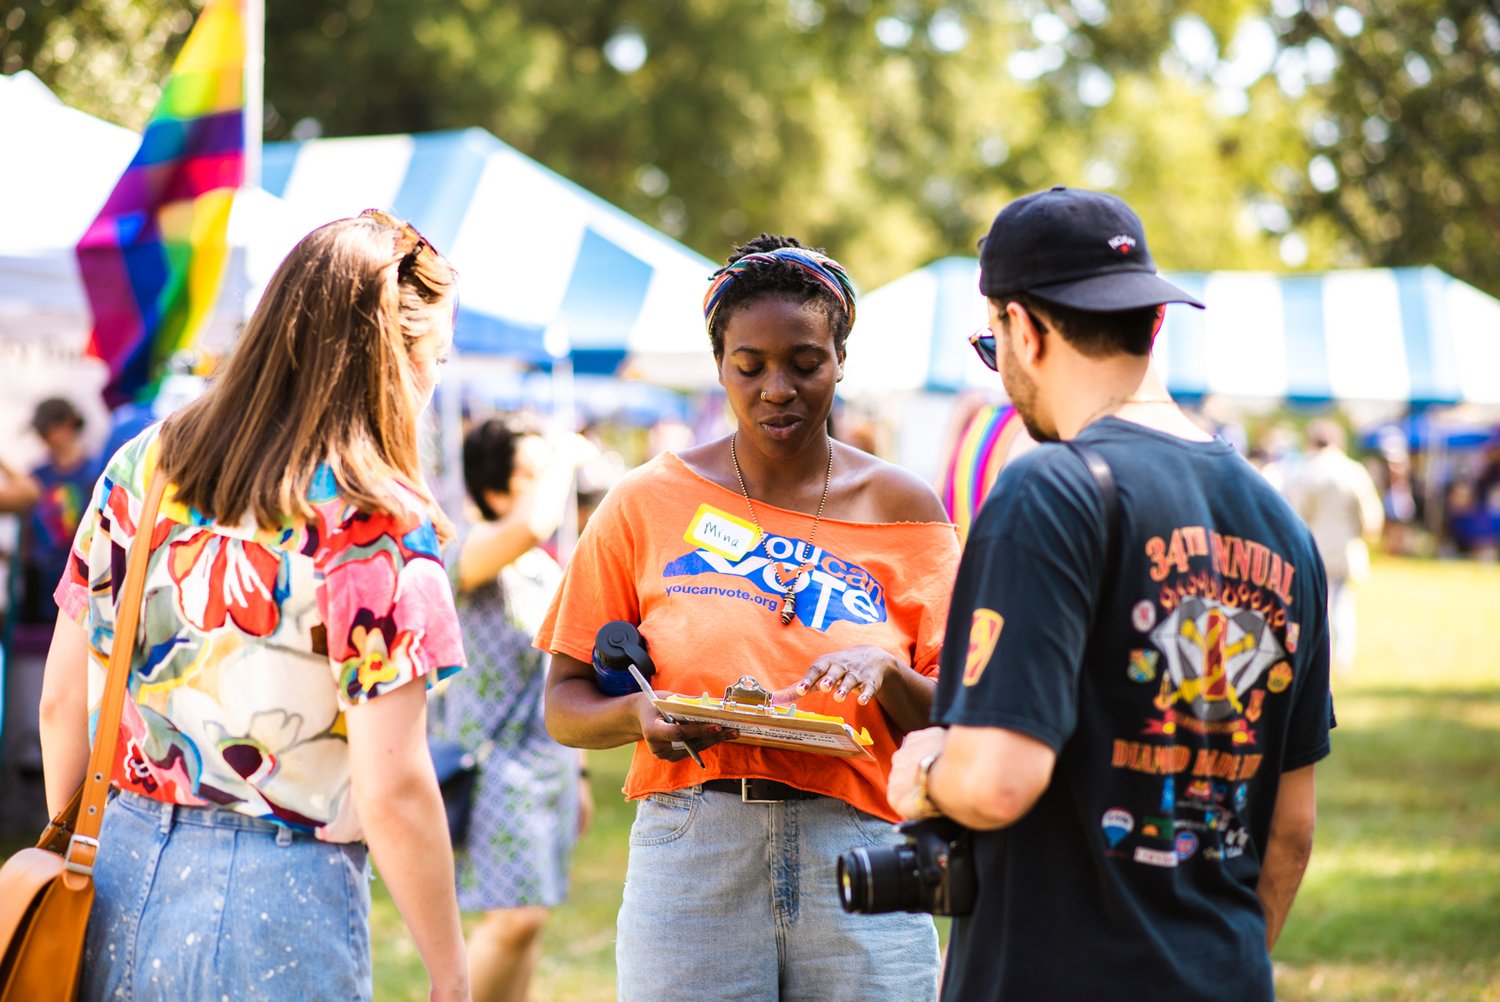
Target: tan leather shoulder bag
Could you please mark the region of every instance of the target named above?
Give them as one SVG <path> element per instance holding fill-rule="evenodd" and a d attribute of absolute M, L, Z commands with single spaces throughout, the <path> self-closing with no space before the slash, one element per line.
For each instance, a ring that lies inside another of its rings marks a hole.
<path fill-rule="evenodd" d="M 119 731 L 155 524 L 166 478 L 153 475 L 128 557 L 125 583 L 118 607 L 107 679 L 85 780 L 66 807 L 48 824 L 36 846 L 18 851 L 0 867 L 0 1002 L 45 1002 L 75 999 L 88 920 L 94 894 L 92 871 L 99 847 L 99 833 L 119 737 Z"/>

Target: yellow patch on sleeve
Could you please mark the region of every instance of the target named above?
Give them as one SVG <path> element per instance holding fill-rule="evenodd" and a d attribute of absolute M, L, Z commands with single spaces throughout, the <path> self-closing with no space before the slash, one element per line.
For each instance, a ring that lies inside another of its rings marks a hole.
<path fill-rule="evenodd" d="M 962 681 L 966 687 L 977 684 L 990 661 L 1004 625 L 1004 617 L 992 610 L 982 608 L 974 611 L 971 619 L 969 644 Z"/>

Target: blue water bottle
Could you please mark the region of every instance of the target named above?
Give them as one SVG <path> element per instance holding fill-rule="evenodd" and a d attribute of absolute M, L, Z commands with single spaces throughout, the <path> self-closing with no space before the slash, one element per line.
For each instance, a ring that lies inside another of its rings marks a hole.
<path fill-rule="evenodd" d="M 651 678 L 655 673 L 655 668 L 646 650 L 646 642 L 635 625 L 625 621 L 611 621 L 597 631 L 592 660 L 598 689 L 608 696 L 625 696 L 641 690 L 629 671 L 629 665 L 634 664 L 644 677 Z"/>

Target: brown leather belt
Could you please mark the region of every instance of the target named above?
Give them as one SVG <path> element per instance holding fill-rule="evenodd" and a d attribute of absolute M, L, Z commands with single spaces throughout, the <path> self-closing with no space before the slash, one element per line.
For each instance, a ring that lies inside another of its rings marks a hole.
<path fill-rule="evenodd" d="M 718 779 L 706 781 L 701 786 L 706 790 L 738 794 L 744 803 L 774 803 L 795 800 L 806 800 L 819 798 L 825 795 L 802 790 L 778 781 L 756 778 L 744 779 Z"/>

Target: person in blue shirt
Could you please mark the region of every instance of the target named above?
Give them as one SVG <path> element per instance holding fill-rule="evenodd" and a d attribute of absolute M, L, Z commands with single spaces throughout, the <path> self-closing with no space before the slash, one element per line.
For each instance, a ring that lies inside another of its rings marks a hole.
<path fill-rule="evenodd" d="M 58 613 L 52 595 L 66 569 L 69 552 L 81 514 L 91 494 L 97 472 L 94 458 L 87 449 L 83 436 L 85 421 L 78 409 L 64 397 L 52 397 L 42 400 L 34 410 L 31 427 L 47 447 L 47 459 L 27 474 L 0 468 L 7 480 L 0 492 L 0 511 L 23 513 L 18 546 L 12 566 L 12 614 L 17 625 L 51 626 Z"/>

